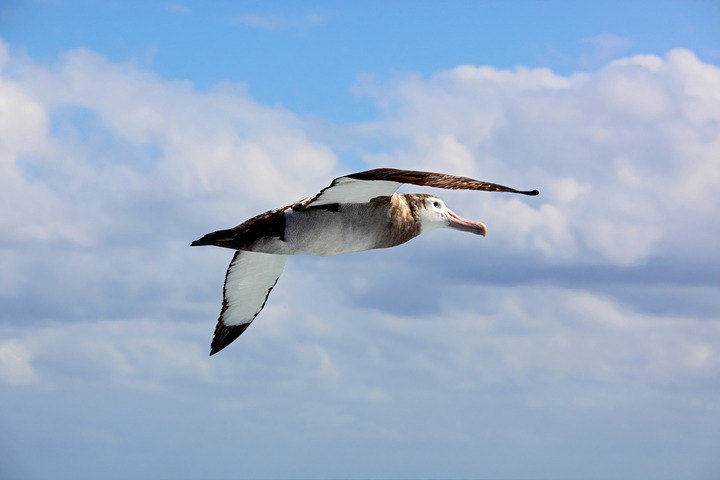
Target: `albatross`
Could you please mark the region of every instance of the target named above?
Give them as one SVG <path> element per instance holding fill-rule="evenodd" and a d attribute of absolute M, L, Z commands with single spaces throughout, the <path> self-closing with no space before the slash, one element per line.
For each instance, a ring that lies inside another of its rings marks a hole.
<path fill-rule="evenodd" d="M 440 198 L 426 194 L 399 194 L 395 192 L 403 183 L 447 189 L 462 189 L 537 195 L 539 190 L 523 191 L 492 183 L 459 176 L 428 172 L 380 168 L 339 177 L 317 194 L 286 206 L 260 214 L 233 228 L 212 232 L 193 242 L 191 246 L 212 245 L 236 250 L 225 275 L 222 306 L 211 344 L 210 356 L 221 351 L 245 331 L 263 308 L 285 265 L 287 256 L 300 254 L 326 256 L 397 246 L 425 232 L 439 228 L 450 228 L 484 236 L 488 231 L 483 223 L 464 219 L 449 209 Z"/>

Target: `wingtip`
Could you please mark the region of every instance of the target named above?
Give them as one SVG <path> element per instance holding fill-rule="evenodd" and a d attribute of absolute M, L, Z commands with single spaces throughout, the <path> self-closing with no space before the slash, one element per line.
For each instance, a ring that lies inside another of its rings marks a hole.
<path fill-rule="evenodd" d="M 211 344 L 211 349 L 209 355 L 210 356 L 212 356 L 216 354 L 225 348 L 227 345 L 220 346 L 215 342 L 213 340 L 213 344 Z"/>
<path fill-rule="evenodd" d="M 212 356 L 216 354 L 222 350 L 228 345 L 229 345 L 229 342 L 224 344 L 218 341 L 215 337 L 211 343 L 211 349 L 209 355 L 210 356 Z"/>
<path fill-rule="evenodd" d="M 521 194 L 531 196 L 537 196 L 540 192 L 536 189 L 528 191 L 525 191 L 508 188 L 506 186 L 507 190 L 503 191 L 507 191 L 513 193 Z"/>

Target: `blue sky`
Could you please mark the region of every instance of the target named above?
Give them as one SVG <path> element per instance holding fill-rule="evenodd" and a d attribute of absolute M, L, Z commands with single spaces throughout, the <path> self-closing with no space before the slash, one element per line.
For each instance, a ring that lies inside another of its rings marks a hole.
<path fill-rule="evenodd" d="M 720 256 L 716 247 L 720 229 L 720 8 L 713 2 L 371 2 L 353 5 L 330 2 L 52 2 L 5 2 L 0 9 L 0 437 L 0 478 L 16 479 L 66 478 L 283 479 L 287 478 L 712 479 L 720 475 L 720 402 Z M 252 215 L 313 194 L 341 174 L 380 166 L 449 172 L 542 192 L 534 198 L 404 187 L 404 191 L 433 191 L 458 213 L 489 226 L 486 239 L 449 231 L 430 232 L 398 248 L 328 258 L 292 257 L 261 315 L 241 338 L 217 356 L 207 357 L 230 251 L 187 246 L 205 232 L 238 224 Z"/>
<path fill-rule="evenodd" d="M 720 57 L 717 41 L 718 6 L 713 2 L 653 2 L 652 8 L 645 2 L 550 2 L 530 1 L 508 2 L 382 2 L 372 1 L 338 7 L 337 2 L 213 2 L 212 6 L 199 2 L 8 2 L 2 17 L 3 38 L 37 58 L 52 61 L 60 52 L 86 46 L 117 62 L 133 58 L 167 79 L 187 79 L 202 90 L 226 79 L 247 84 L 252 97 L 268 105 L 281 104 L 299 114 L 312 114 L 339 122 L 371 118 L 372 104 L 348 92 L 360 75 L 389 75 L 406 72 L 426 74 L 463 64 L 490 65 L 503 69 L 516 66 L 547 67 L 564 74 L 582 69 L 595 68 L 618 54 L 650 53 L 661 54 L 675 47 L 689 48 L 704 60 L 717 62 Z"/>

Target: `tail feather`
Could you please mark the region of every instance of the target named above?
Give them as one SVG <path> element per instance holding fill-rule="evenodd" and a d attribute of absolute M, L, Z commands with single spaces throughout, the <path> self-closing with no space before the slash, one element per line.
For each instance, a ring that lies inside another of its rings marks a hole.
<path fill-rule="evenodd" d="M 209 233 L 205 235 L 199 239 L 192 242 L 190 246 L 200 246 L 207 245 L 222 246 L 226 246 L 226 243 L 236 238 L 237 233 L 232 229 L 227 229 Z"/>

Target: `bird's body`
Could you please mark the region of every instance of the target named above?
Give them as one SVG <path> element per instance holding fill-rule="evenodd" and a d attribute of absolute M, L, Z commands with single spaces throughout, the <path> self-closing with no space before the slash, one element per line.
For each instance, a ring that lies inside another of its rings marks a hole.
<path fill-rule="evenodd" d="M 227 272 L 224 288 L 223 305 L 212 344 L 211 355 L 225 347 L 244 331 L 263 307 L 271 290 L 282 272 L 287 256 L 301 254 L 327 256 L 397 246 L 429 230 L 444 227 L 485 235 L 487 230 L 484 224 L 463 219 L 451 211 L 436 197 L 424 194 L 398 194 L 393 192 L 404 182 L 443 188 L 500 191 L 537 195 L 537 191 L 526 192 L 468 178 L 441 174 L 390 169 L 376 169 L 335 179 L 332 184 L 316 195 L 287 206 L 266 212 L 250 219 L 234 228 L 211 232 L 191 245 L 213 245 L 237 250 Z"/>
<path fill-rule="evenodd" d="M 404 195 L 394 194 L 390 196 L 378 197 L 366 203 L 338 205 L 337 211 L 321 208 L 302 211 L 293 211 L 286 214 L 286 242 L 289 254 L 305 254 L 327 256 L 395 246 L 407 241 L 420 233 L 419 221 L 412 216 Z"/>
<path fill-rule="evenodd" d="M 197 245 L 208 244 L 241 250 L 280 255 L 306 255 L 329 256 L 400 245 L 420 234 L 424 230 L 418 214 L 421 203 L 430 196 L 419 194 L 396 194 L 389 196 L 379 196 L 366 203 L 336 204 L 312 208 L 305 207 L 302 201 L 283 208 L 270 211 L 253 218 L 234 228 L 211 233 L 193 244 Z"/>

